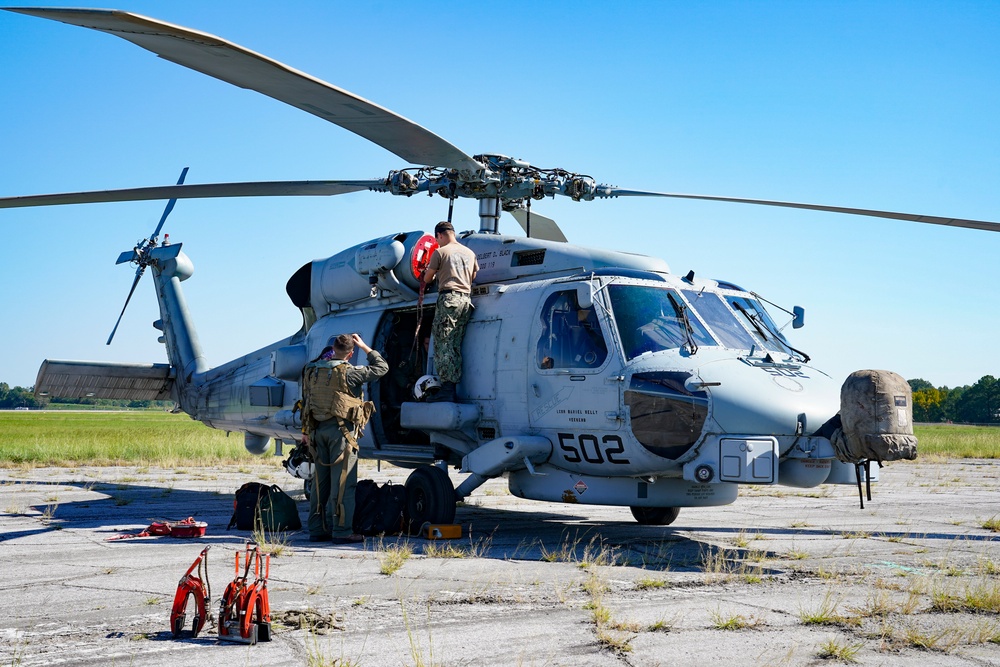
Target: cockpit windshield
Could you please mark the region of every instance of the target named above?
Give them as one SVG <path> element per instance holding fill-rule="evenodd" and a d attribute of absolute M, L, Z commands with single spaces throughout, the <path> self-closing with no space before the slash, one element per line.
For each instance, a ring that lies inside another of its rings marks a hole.
<path fill-rule="evenodd" d="M 607 287 L 626 358 L 631 359 L 645 353 L 682 348 L 695 349 L 700 345 L 711 346 L 718 345 L 702 324 L 694 317 L 685 312 L 686 307 L 673 289 L 632 285 L 620 285 L 614 284 Z"/>
<path fill-rule="evenodd" d="M 754 299 L 743 297 L 727 296 L 726 299 L 729 304 L 740 316 L 745 317 L 748 323 L 763 341 L 764 347 L 772 351 L 787 353 L 791 349 L 787 340 L 778 330 L 778 328 L 762 305 Z"/>
<path fill-rule="evenodd" d="M 750 350 L 760 345 L 739 322 L 736 318 L 734 312 L 728 307 L 719 294 L 705 291 L 683 290 L 683 294 L 692 305 L 693 309 L 703 318 L 718 338 L 724 347 L 740 350 Z"/>
<path fill-rule="evenodd" d="M 763 306 L 755 299 L 742 296 L 723 295 L 707 291 L 683 290 L 682 292 L 694 309 L 706 322 L 725 347 L 745 350 L 760 349 L 787 354 L 796 352 L 781 333 Z"/>

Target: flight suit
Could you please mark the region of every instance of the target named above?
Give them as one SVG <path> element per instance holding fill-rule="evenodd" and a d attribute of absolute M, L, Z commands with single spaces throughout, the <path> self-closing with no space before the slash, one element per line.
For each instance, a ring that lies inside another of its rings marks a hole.
<path fill-rule="evenodd" d="M 303 423 L 308 432 L 314 458 L 314 472 L 308 523 L 310 538 L 315 540 L 331 536 L 335 539 L 345 538 L 353 534 L 354 495 L 357 482 L 357 463 L 356 424 L 348 419 L 332 414 L 325 395 L 316 406 L 319 390 L 309 388 L 316 385 L 307 379 L 310 372 L 326 373 L 328 369 L 336 390 L 344 390 L 353 399 L 363 399 L 363 383 L 381 378 L 388 370 L 388 364 L 378 351 L 373 349 L 368 355 L 368 366 L 353 366 L 342 360 L 323 361 L 310 363 L 304 370 L 302 387 L 304 396 Z M 342 502 L 337 502 L 343 485 Z"/>

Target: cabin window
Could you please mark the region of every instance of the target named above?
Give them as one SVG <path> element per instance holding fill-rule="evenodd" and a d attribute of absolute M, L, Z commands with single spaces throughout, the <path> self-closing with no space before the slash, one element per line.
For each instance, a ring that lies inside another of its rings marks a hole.
<path fill-rule="evenodd" d="M 684 322 L 684 304 L 674 290 L 632 285 L 611 285 L 608 289 L 623 347 L 627 358 L 632 359 L 642 354 L 684 347 L 687 341 L 686 326 Z M 717 344 L 705 328 L 691 312 L 687 310 L 687 319 L 692 329 L 691 336 L 697 345 L 713 346 Z"/>
<path fill-rule="evenodd" d="M 594 308 L 582 308 L 578 305 L 576 289 L 554 292 L 546 300 L 541 311 L 542 332 L 537 349 L 537 366 L 541 369 L 572 368 L 576 369 L 595 368 L 602 366 L 607 357 L 607 345 Z"/>

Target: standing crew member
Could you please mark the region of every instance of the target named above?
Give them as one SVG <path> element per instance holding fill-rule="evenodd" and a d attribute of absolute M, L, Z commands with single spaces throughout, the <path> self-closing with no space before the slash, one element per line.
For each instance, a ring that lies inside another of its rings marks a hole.
<path fill-rule="evenodd" d="M 439 401 L 452 401 L 456 399 L 455 388 L 462 376 L 462 360 L 461 349 L 466 327 L 473 307 L 470 299 L 472 283 L 479 269 L 475 253 L 457 242 L 453 226 L 450 222 L 440 222 L 435 227 L 435 236 L 439 246 L 431 256 L 428 267 L 424 275 L 424 282 L 430 284 L 436 277 L 438 282 L 438 297 L 432 329 L 434 344 L 434 364 L 435 370 L 442 383 L 441 390 L 430 400 Z"/>
<path fill-rule="evenodd" d="M 388 364 L 379 352 L 366 345 L 358 334 L 341 334 L 315 360 L 304 366 L 301 385 L 303 394 L 302 422 L 303 440 L 315 461 L 308 527 L 311 541 L 332 541 L 336 543 L 362 542 L 364 537 L 353 533 L 354 498 L 357 481 L 357 439 L 375 410 L 373 402 L 364 401 L 363 384 L 381 377 L 388 371 Z M 368 366 L 353 366 L 349 363 L 357 346 L 367 354 Z"/>

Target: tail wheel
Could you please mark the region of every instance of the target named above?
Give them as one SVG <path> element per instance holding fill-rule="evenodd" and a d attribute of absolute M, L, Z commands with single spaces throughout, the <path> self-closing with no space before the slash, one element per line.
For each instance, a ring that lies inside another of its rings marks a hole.
<path fill-rule="evenodd" d="M 411 534 L 418 532 L 424 523 L 439 524 L 450 524 L 454 522 L 456 506 L 454 488 L 446 472 L 434 466 L 423 466 L 414 470 L 406 481 L 406 524 Z"/>
<path fill-rule="evenodd" d="M 644 507 L 632 506 L 630 509 L 633 516 L 640 525 L 669 525 L 676 519 L 679 513 L 679 508 L 675 507 Z"/>

